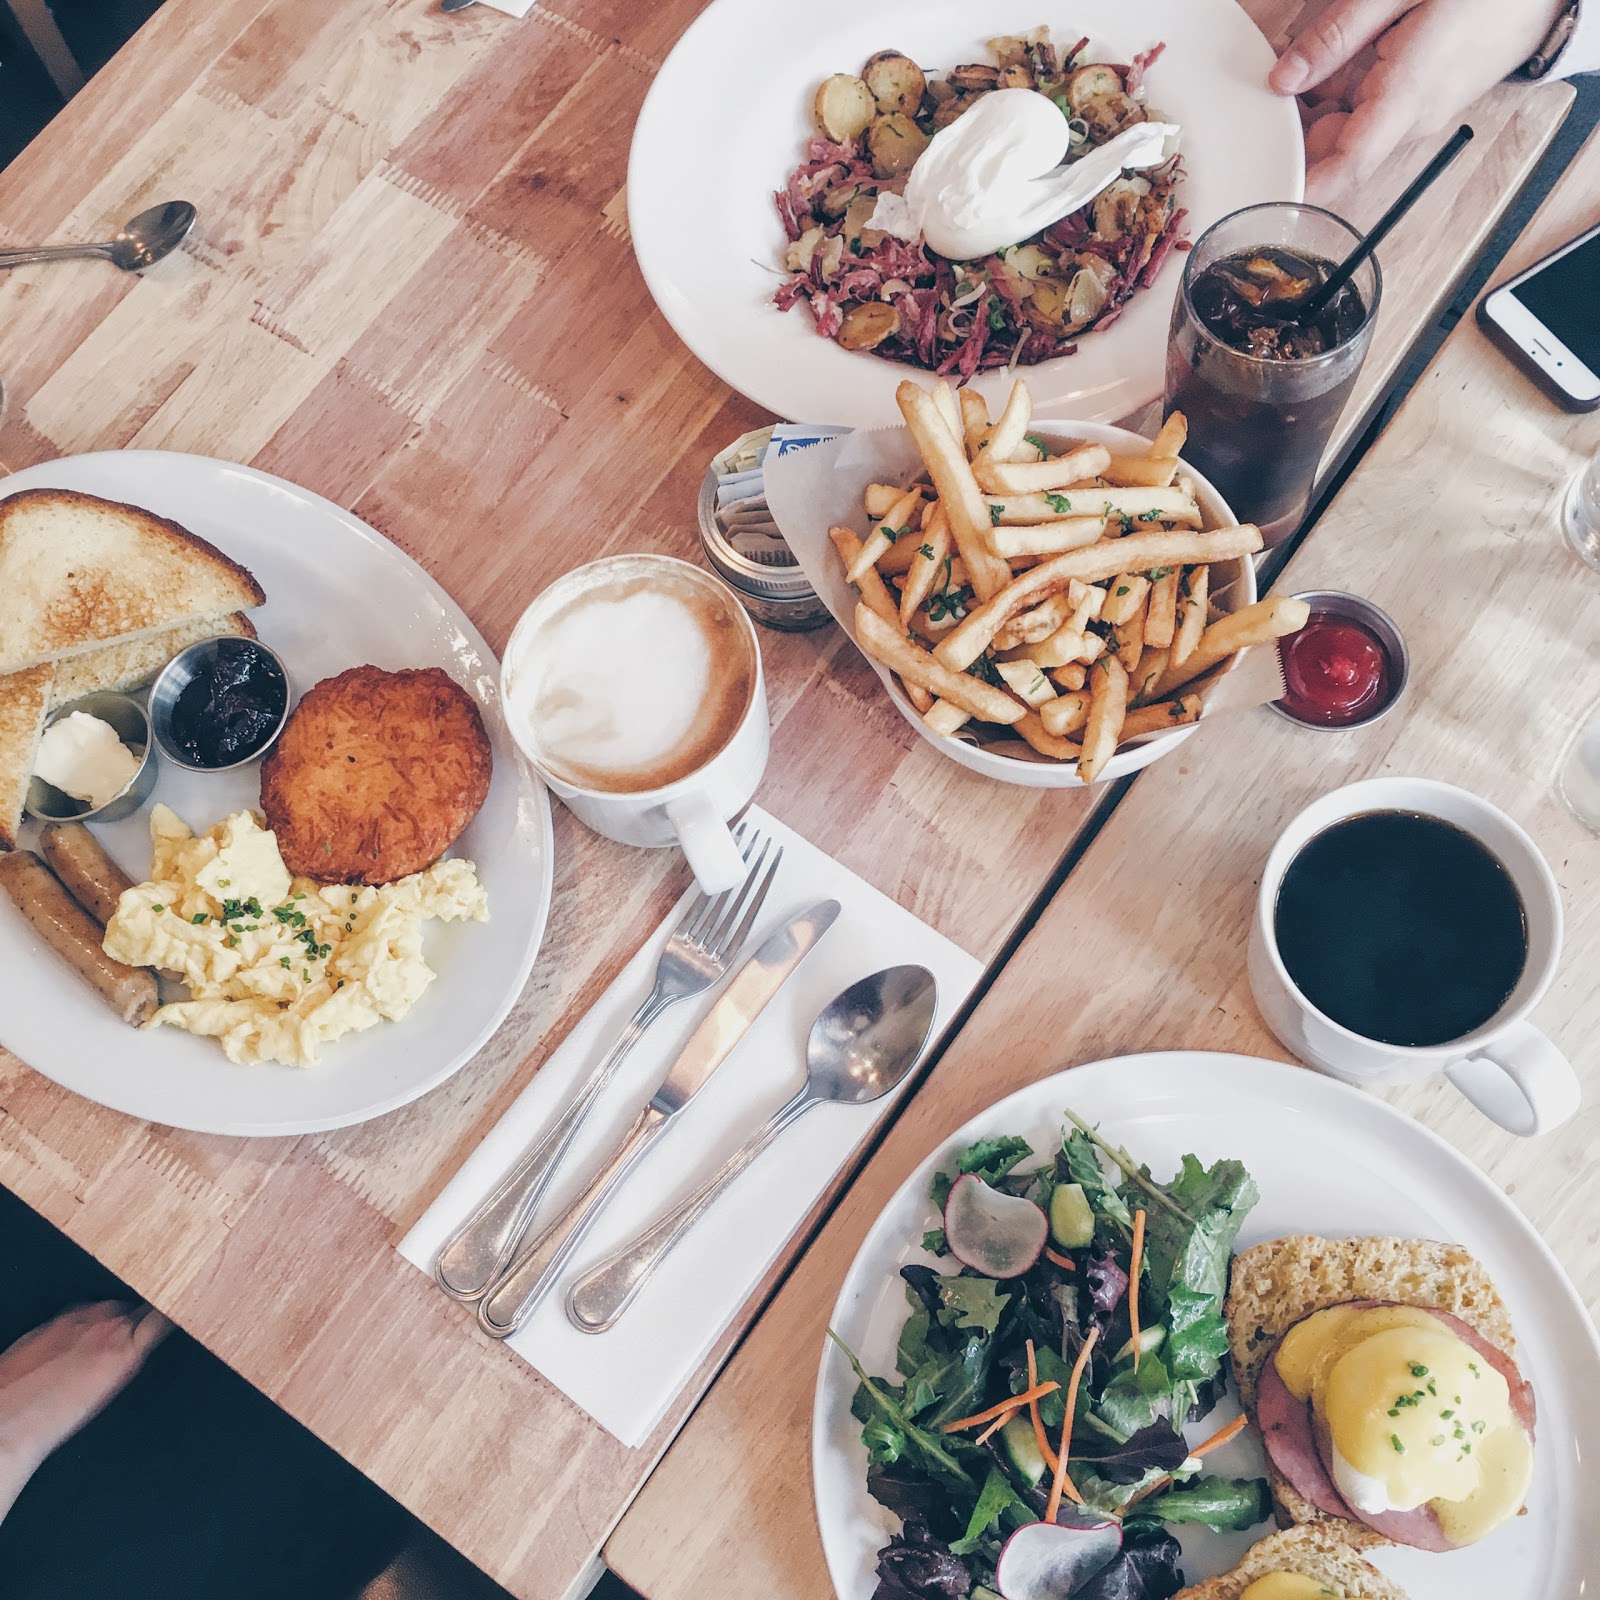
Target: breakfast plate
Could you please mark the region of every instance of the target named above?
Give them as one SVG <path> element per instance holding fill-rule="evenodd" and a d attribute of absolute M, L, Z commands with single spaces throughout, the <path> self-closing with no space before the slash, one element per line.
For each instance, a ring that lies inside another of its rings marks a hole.
<path fill-rule="evenodd" d="M 120 451 L 63 458 L 18 472 L 5 480 L 4 495 L 41 488 L 70 490 L 136 505 L 177 522 L 253 572 L 268 597 L 250 618 L 284 663 L 296 698 L 319 681 L 361 664 L 387 669 L 441 667 L 476 703 L 494 755 L 487 797 L 451 852 L 474 863 L 488 897 L 489 921 L 429 925 L 423 953 L 437 975 L 407 1016 L 324 1044 L 317 1066 L 241 1065 L 226 1059 L 215 1040 L 167 1028 L 131 1029 L 34 936 L 9 900 L 0 907 L 0 1044 L 67 1089 L 135 1117 L 195 1131 L 241 1135 L 289 1135 L 358 1123 L 402 1106 L 443 1082 L 472 1058 L 503 1020 L 527 981 L 552 898 L 551 825 L 547 794 L 508 734 L 500 704 L 497 659 L 464 613 L 418 564 L 349 512 L 300 487 L 247 467 L 177 452 Z M 198 831 L 260 803 L 260 764 L 218 772 L 189 771 L 163 760 L 153 797 Z M 149 806 L 93 830 L 112 857 L 139 883 L 152 864 Z M 31 824 L 21 843 L 36 841 Z"/>
<path fill-rule="evenodd" d="M 1099 0 L 1054 7 L 1018 0 L 978 8 L 959 0 L 867 6 L 848 0 L 780 8 L 758 0 L 715 0 L 686 31 L 657 75 L 637 121 L 628 170 L 629 223 L 640 269 L 659 308 L 695 355 L 737 391 L 785 418 L 866 427 L 896 422 L 895 385 L 918 370 L 820 338 L 805 306 L 782 313 L 771 304 L 787 239 L 772 198 L 805 153 L 817 85 L 834 73 L 853 73 L 876 50 L 901 50 L 931 71 L 985 60 L 984 39 L 1048 24 L 1060 45 L 1087 34 L 1089 59 L 1127 62 L 1163 40 L 1167 48 L 1146 75 L 1150 104 L 1181 126 L 1186 176 L 1178 197 L 1191 239 L 1235 209 L 1261 202 L 1296 200 L 1303 194 L 1303 143 L 1295 104 L 1266 88 L 1274 51 L 1233 0 L 1141 0 L 1135 8 Z M 1025 368 L 1040 411 L 1108 421 L 1125 416 L 1161 393 L 1168 318 L 1183 262 L 1174 254 L 1149 288 L 1134 295 L 1114 327 L 1083 337 L 1076 353 Z M 974 380 L 995 410 L 1003 400 L 1013 374 L 998 368 Z"/>
<path fill-rule="evenodd" d="M 908 1263 L 935 1261 L 917 1245 L 929 1223 L 928 1183 L 959 1149 L 985 1138 L 1021 1134 L 1041 1153 L 1057 1146 L 1066 1107 L 1160 1174 L 1173 1171 L 1188 1151 L 1205 1163 L 1232 1156 L 1252 1173 L 1262 1196 L 1245 1221 L 1238 1249 L 1288 1234 L 1403 1235 L 1460 1243 L 1485 1265 L 1512 1314 L 1521 1370 L 1537 1393 L 1538 1433 L 1528 1510 L 1477 1545 L 1443 1554 L 1387 1547 L 1365 1553 L 1415 1600 L 1576 1600 L 1600 1582 L 1600 1535 L 1589 1513 L 1600 1490 L 1600 1340 L 1574 1287 L 1532 1226 L 1488 1179 L 1437 1135 L 1371 1096 L 1303 1069 L 1247 1057 L 1170 1051 L 1103 1061 L 1043 1078 L 988 1108 L 948 1138 L 908 1177 L 875 1221 L 846 1276 L 829 1324 L 872 1373 L 891 1373 L 907 1300 L 897 1270 Z M 826 1560 L 838 1600 L 870 1600 L 878 1550 L 898 1524 L 866 1493 L 861 1425 L 849 1414 L 856 1383 L 844 1354 L 830 1340 L 823 1350 L 813 1416 L 813 1485 Z M 1181 1526 L 1185 1573 L 1191 1584 L 1227 1570 L 1268 1525 L 1223 1535 Z M 1248 1434 L 1219 1449 L 1205 1464 L 1226 1475 L 1258 1476 L 1265 1460 Z M 1208 1433 L 1238 1408 L 1230 1395 L 1194 1433 Z"/>

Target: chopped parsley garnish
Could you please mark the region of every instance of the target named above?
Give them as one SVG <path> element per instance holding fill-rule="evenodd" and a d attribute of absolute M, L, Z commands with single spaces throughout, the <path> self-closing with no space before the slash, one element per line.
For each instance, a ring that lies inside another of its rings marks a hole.
<path fill-rule="evenodd" d="M 206 923 L 209 919 L 208 914 L 201 912 L 193 915 L 191 919 L 191 924 L 197 926 Z"/>
<path fill-rule="evenodd" d="M 151 908 L 152 912 L 157 913 L 165 912 L 166 907 L 162 904 L 153 904 Z"/>
<path fill-rule="evenodd" d="M 989 506 L 989 513 L 991 521 L 991 525 L 998 526 L 1005 509 L 1003 504 L 995 503 L 991 502 Z"/>
<path fill-rule="evenodd" d="M 262 909 L 257 899 L 253 896 L 241 902 L 236 899 L 226 899 L 223 904 L 222 920 L 230 922 L 239 920 L 246 916 L 262 916 Z"/>
<path fill-rule="evenodd" d="M 1131 515 L 1122 512 L 1119 517 L 1121 534 L 1125 536 L 1132 534 L 1134 530 L 1134 522 Z M 1106 512 L 1111 515 L 1109 505 Z"/>
<path fill-rule="evenodd" d="M 980 655 L 966 670 L 967 674 L 992 685 L 1003 688 L 1005 684 L 994 664 L 987 655 Z"/>
<path fill-rule="evenodd" d="M 930 562 L 935 561 L 935 555 L 933 547 L 930 543 L 924 543 L 918 547 L 918 553 L 926 560 Z"/>
<path fill-rule="evenodd" d="M 1428 1376 L 1429 1370 L 1427 1366 L 1419 1363 L 1409 1363 L 1409 1370 L 1412 1376 L 1420 1378 Z"/>
<path fill-rule="evenodd" d="M 998 332 L 1004 330 L 1007 325 L 1004 302 L 998 297 L 990 301 L 987 310 L 987 319 L 990 330 Z"/>
<path fill-rule="evenodd" d="M 1405 1454 L 1406 1450 L 1404 1445 L 1397 1434 L 1391 1433 L 1391 1443 L 1396 1453 Z"/>
<path fill-rule="evenodd" d="M 1139 520 L 1146 522 L 1152 522 L 1160 520 L 1161 512 L 1157 509 L 1153 508 L 1139 514 Z"/>
<path fill-rule="evenodd" d="M 1047 492 L 1044 497 L 1052 509 L 1059 513 L 1069 512 L 1072 508 L 1070 498 L 1066 496 L 1056 493 Z"/>
<path fill-rule="evenodd" d="M 1039 436 L 1029 433 L 1024 435 L 1025 441 L 1037 449 L 1042 457 L 1048 459 L 1050 455 L 1049 447 Z"/>
<path fill-rule="evenodd" d="M 279 964 L 286 970 L 291 967 L 291 958 L 287 956 L 283 956 L 279 958 Z"/>
<path fill-rule="evenodd" d="M 1114 592 L 1115 597 L 1121 597 L 1126 595 L 1130 590 L 1130 586 L 1125 584 L 1119 586 Z"/>
<path fill-rule="evenodd" d="M 1170 566 L 1150 568 L 1146 576 L 1153 582 L 1162 580 L 1171 574 L 1174 569 Z"/>

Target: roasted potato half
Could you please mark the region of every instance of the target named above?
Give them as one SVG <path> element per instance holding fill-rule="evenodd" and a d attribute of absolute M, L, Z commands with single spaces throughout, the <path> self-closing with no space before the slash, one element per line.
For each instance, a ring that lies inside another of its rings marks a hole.
<path fill-rule="evenodd" d="M 874 173 L 880 178 L 889 179 L 909 171 L 928 144 L 928 138 L 911 118 L 902 113 L 893 112 L 874 119 L 867 132 L 867 145 Z"/>
<path fill-rule="evenodd" d="M 881 302 L 867 302 L 855 306 L 844 316 L 836 341 L 843 348 L 850 350 L 870 350 L 895 334 L 899 327 L 899 316 L 894 306 Z"/>
<path fill-rule="evenodd" d="M 1109 65 L 1097 64 L 1079 68 L 1067 78 L 1066 93 L 1069 104 L 1075 113 L 1082 114 L 1092 101 L 1102 97 L 1123 95 L 1124 87 L 1121 78 Z"/>
<path fill-rule="evenodd" d="M 828 77 L 818 89 L 814 102 L 814 115 L 818 126 L 833 141 L 844 143 L 854 140 L 869 126 L 877 112 L 877 104 L 870 89 L 860 77 L 841 73 Z"/>
<path fill-rule="evenodd" d="M 861 75 L 881 111 L 902 113 L 913 117 L 920 107 L 926 86 L 925 76 L 921 69 L 905 55 L 895 51 L 880 51 L 867 60 Z"/>

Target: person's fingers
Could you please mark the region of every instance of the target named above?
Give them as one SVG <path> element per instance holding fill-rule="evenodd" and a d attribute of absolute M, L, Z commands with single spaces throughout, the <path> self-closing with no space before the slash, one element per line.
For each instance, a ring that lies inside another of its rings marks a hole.
<path fill-rule="evenodd" d="M 1268 76 L 1270 88 L 1282 95 L 1298 94 L 1312 89 L 1351 60 L 1399 17 L 1414 6 L 1419 0 L 1335 0 L 1303 31 L 1297 34 Z"/>
<path fill-rule="evenodd" d="M 135 1352 L 141 1361 L 173 1331 L 174 1323 L 153 1307 L 147 1305 L 137 1312 L 132 1329 L 132 1342 Z"/>
<path fill-rule="evenodd" d="M 1305 133 L 1305 151 L 1308 167 L 1336 155 L 1340 135 L 1349 118 L 1349 112 L 1336 111 L 1322 116 L 1310 124 Z"/>
<path fill-rule="evenodd" d="M 1332 151 L 1317 162 L 1307 176 L 1308 199 L 1337 209 L 1335 202 L 1348 200 L 1367 184 L 1394 151 L 1415 136 L 1418 130 L 1417 98 L 1403 76 L 1380 64 L 1371 76 L 1360 101 L 1339 128 Z"/>

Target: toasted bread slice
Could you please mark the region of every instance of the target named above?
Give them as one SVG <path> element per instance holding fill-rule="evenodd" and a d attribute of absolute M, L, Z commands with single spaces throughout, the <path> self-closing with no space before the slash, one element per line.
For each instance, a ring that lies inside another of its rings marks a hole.
<path fill-rule="evenodd" d="M 200 618 L 139 639 L 111 644 L 64 660 L 56 666 L 50 701 L 50 710 L 91 692 L 110 691 L 125 693 L 149 683 L 173 657 L 192 644 L 207 639 L 226 636 L 255 637 L 255 627 L 241 611 L 218 618 Z"/>
<path fill-rule="evenodd" d="M 1232 1571 L 1180 1591 L 1174 1600 L 1236 1600 L 1251 1583 L 1270 1572 L 1286 1570 L 1317 1581 L 1340 1600 L 1406 1600 L 1405 1592 L 1365 1561 L 1328 1525 L 1312 1525 L 1275 1533 L 1253 1545 Z"/>
<path fill-rule="evenodd" d="M 53 669 L 47 665 L 0 678 L 0 849 L 8 851 L 17 848 L 27 790 L 32 775 L 49 702 Z"/>
<path fill-rule="evenodd" d="M 112 641 L 131 642 L 201 617 L 218 617 L 261 604 L 265 594 L 248 571 L 179 525 L 138 508 L 67 490 L 34 490 L 0 500 L 0 675 L 83 654 Z"/>
<path fill-rule="evenodd" d="M 1442 1310 L 1456 1316 L 1514 1359 L 1516 1346 L 1509 1314 L 1483 1266 L 1462 1247 L 1433 1241 L 1387 1237 L 1332 1239 L 1303 1235 L 1269 1241 L 1241 1252 L 1233 1262 L 1226 1312 L 1234 1376 L 1245 1410 L 1254 1418 L 1257 1379 L 1273 1346 L 1290 1327 L 1318 1310 L 1356 1300 L 1373 1299 Z M 1326 1514 L 1309 1503 L 1269 1465 L 1269 1481 L 1281 1525 L 1313 1524 L 1333 1531 L 1348 1544 L 1363 1549 L 1389 1542 L 1368 1526 Z"/>

